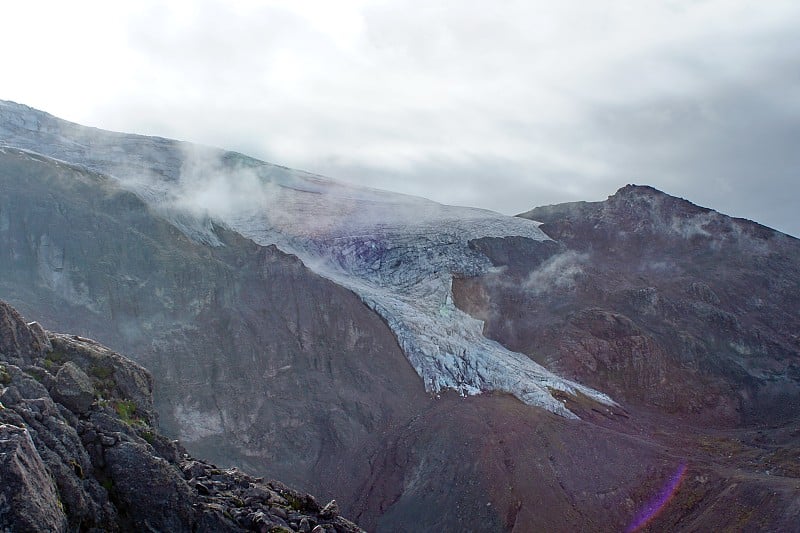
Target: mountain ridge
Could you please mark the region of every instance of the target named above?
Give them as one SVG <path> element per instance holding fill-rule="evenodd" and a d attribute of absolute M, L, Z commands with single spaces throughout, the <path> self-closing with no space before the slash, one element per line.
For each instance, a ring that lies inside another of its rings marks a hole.
<path fill-rule="evenodd" d="M 670 201 L 656 202 L 649 193 L 573 207 L 551 206 L 539 223 L 380 194 L 279 173 L 269 176 L 238 158 L 164 158 L 160 164 L 188 160 L 190 165 L 172 170 L 213 195 L 192 196 L 190 188 L 142 188 L 140 184 L 5 147 L 0 162 L 0 295 L 50 328 L 97 339 L 117 351 L 131 354 L 156 376 L 155 407 L 166 435 L 183 438 L 193 454 L 281 479 L 340 504 L 344 514 L 378 531 L 439 530 L 631 530 L 654 495 L 680 477 L 674 496 L 643 530 L 709 530 L 755 528 L 791 531 L 799 516 L 800 430 L 794 411 L 798 373 L 796 240 L 748 228 L 702 209 L 696 220 Z M 497 391 L 461 397 L 483 366 L 446 366 L 436 371 L 450 376 L 438 393 L 414 369 L 407 353 L 423 339 L 438 347 L 440 325 L 449 348 L 454 339 L 489 347 L 488 357 L 511 351 L 584 387 L 611 393 L 614 405 L 540 384 L 548 397 L 582 420 L 562 417 Z M 235 208 L 270 196 L 292 199 L 297 213 L 319 213 L 318 222 L 289 217 L 228 219 Z M 123 143 L 118 157 L 134 171 L 157 159 Z M 239 181 L 244 187 L 216 212 L 203 203 Z M 382 292 L 386 285 L 413 289 L 406 296 Z M 265 242 L 278 234 L 291 255 Z M 258 192 L 262 178 L 284 184 Z M 242 236 L 267 223 L 275 231 Z M 156 171 L 152 184 L 169 181 Z"/>
<path fill-rule="evenodd" d="M 538 313 L 537 320 L 558 321 L 557 330 L 564 339 L 574 338 L 578 328 L 595 340 L 610 335 L 647 338 L 649 347 L 631 345 L 628 350 L 657 350 L 655 358 L 675 368 L 657 370 L 655 376 L 676 372 L 691 384 L 701 375 L 710 378 L 724 374 L 724 367 L 737 368 L 739 385 L 750 382 L 742 400 L 728 393 L 729 401 L 749 406 L 757 389 L 768 395 L 770 379 L 778 379 L 774 389 L 797 397 L 797 385 L 790 377 L 792 356 L 799 346 L 791 328 L 799 327 L 797 295 L 800 273 L 793 258 L 800 257 L 800 240 L 749 220 L 732 218 L 649 187 L 627 185 L 602 202 L 570 203 L 536 208 L 520 215 L 541 222 L 540 228 L 563 247 L 545 260 L 572 276 L 564 286 L 537 286 L 538 305 L 529 296 L 522 299 Z M 524 318 L 512 319 L 500 329 L 490 312 L 478 308 L 495 304 L 470 300 L 462 290 L 462 302 L 485 319 L 490 336 L 528 354 L 553 363 L 559 333 L 545 331 Z M 499 301 L 513 297 L 514 286 L 491 274 L 483 278 L 481 294 L 492 293 Z M 534 264 L 509 266 L 510 277 L 529 284 L 543 281 Z M 564 345 L 557 349 L 562 362 L 574 370 L 581 366 L 570 353 L 587 353 L 580 345 Z M 719 365 L 717 370 L 694 368 L 699 374 L 686 373 L 685 365 Z M 560 298 L 559 306 L 570 309 L 571 314 L 552 308 L 553 298 Z M 792 408 L 780 405 L 787 398 L 774 404 L 774 408 L 788 415 Z M 600 383 L 588 372 L 579 381 Z M 526 341 L 513 332 L 531 330 Z M 730 405 L 724 419 L 737 418 Z M 696 395 L 702 396 L 702 385 L 695 383 Z M 691 325 L 689 315 L 706 330 Z M 492 315 L 510 320 L 501 310 Z M 727 386 L 720 382 L 709 390 Z M 762 416 L 772 411 L 764 405 Z M 718 339 L 711 343 L 707 339 L 712 335 Z M 620 363 L 627 358 L 617 354 Z"/>

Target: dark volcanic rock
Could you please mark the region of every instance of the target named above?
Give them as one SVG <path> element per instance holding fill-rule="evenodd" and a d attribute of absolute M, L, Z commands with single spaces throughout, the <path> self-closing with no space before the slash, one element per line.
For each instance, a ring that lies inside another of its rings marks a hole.
<path fill-rule="evenodd" d="M 301 525 L 318 524 L 337 532 L 352 533 L 363 531 L 328 507 L 322 510 L 311 495 L 297 492 L 278 482 L 266 482 L 234 470 L 224 470 L 189 457 L 180 445 L 163 437 L 152 424 L 152 377 L 138 365 L 88 339 L 49 334 L 50 350 L 28 340 L 42 333 L 25 324 L 15 311 L 0 301 L 0 322 L 7 325 L 0 340 L 12 357 L 0 356 L 0 513 L 0 529 L 15 531 L 129 530 L 146 531 L 244 531 L 301 530 Z M 29 361 L 24 370 L 10 362 Z M 37 380 L 50 383 L 51 392 Z"/>

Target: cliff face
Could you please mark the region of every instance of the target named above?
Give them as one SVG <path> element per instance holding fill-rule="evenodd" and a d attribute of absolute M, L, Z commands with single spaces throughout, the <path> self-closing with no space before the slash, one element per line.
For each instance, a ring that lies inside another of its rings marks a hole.
<path fill-rule="evenodd" d="M 14 309 L 0 300 L 0 498 L 0 528 L 13 531 L 124 530 L 187 531 L 312 531 L 361 532 L 360 528 L 339 516 L 335 501 L 322 508 L 311 495 L 299 493 L 278 482 L 267 482 L 235 470 L 222 470 L 213 465 L 190 457 L 178 442 L 167 439 L 156 429 L 152 398 L 153 378 L 144 368 L 87 338 L 49 333 L 35 323 L 26 324 Z"/>

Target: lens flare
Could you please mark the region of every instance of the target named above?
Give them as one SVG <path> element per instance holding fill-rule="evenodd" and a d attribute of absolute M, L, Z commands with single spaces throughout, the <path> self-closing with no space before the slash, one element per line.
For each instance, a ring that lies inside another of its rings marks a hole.
<path fill-rule="evenodd" d="M 626 530 L 626 533 L 632 533 L 640 531 L 664 509 L 676 493 L 685 476 L 687 468 L 686 463 L 681 463 L 676 471 L 670 479 L 656 496 L 647 503 L 639 512 Z"/>

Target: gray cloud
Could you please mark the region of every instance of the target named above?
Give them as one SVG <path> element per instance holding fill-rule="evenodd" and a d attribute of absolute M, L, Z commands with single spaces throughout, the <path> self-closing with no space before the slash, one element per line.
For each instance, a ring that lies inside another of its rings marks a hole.
<path fill-rule="evenodd" d="M 167 136 L 238 150 L 274 162 L 357 183 L 425 196 L 441 202 L 480 206 L 512 214 L 543 204 L 582 199 L 599 201 L 627 182 L 646 183 L 729 214 L 749 218 L 800 236 L 800 221 L 796 216 L 800 98 L 798 74 L 800 3 L 777 0 L 755 3 L 742 0 L 558 2 L 514 1 L 494 3 L 348 0 L 340 2 L 232 0 L 166 4 L 145 0 L 119 14 L 98 2 L 105 21 L 102 31 L 93 26 L 90 8 L 59 9 L 59 24 L 48 25 L 42 49 L 12 25 L 0 40 L 4 49 L 19 49 L 18 42 L 28 42 L 23 59 L 10 58 L 5 70 L 10 93 L 2 95 L 78 121 L 106 128 Z M 20 18 L 36 14 L 19 5 Z M 63 58 L 71 58 L 73 71 L 63 68 Z"/>

